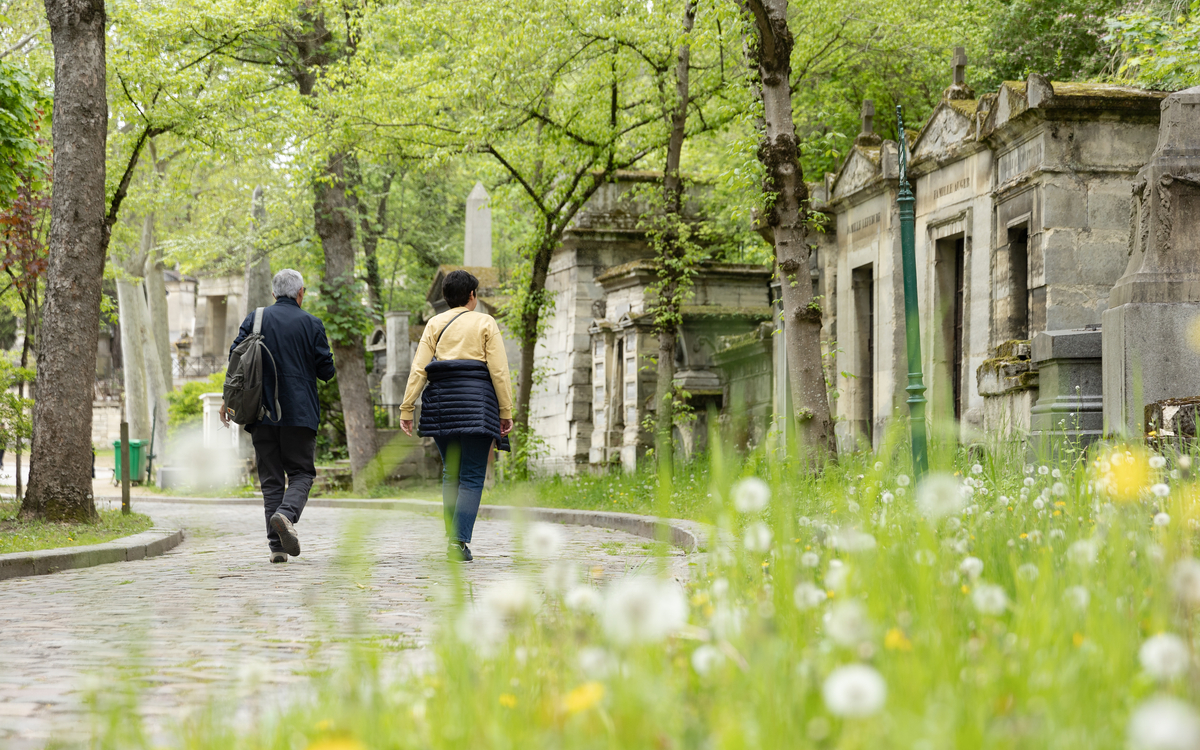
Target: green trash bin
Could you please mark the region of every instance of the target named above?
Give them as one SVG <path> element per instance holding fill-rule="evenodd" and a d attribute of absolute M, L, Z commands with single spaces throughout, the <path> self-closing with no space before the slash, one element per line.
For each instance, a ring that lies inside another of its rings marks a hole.
<path fill-rule="evenodd" d="M 129 441 L 129 449 L 131 482 L 136 483 L 142 482 L 146 472 L 147 447 L 149 441 L 136 439 Z M 121 463 L 121 440 L 116 440 L 113 444 L 115 449 L 114 462 L 114 481 L 118 483 L 122 482 Z"/>

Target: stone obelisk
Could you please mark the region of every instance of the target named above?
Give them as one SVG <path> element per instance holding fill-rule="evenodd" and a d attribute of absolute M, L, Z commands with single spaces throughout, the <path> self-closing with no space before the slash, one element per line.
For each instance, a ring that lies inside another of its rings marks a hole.
<path fill-rule="evenodd" d="M 463 265 L 467 267 L 492 267 L 492 238 L 491 215 L 488 192 L 478 181 L 466 199 L 466 210 Z"/>
<path fill-rule="evenodd" d="M 1200 352 L 1189 341 L 1189 331 L 1200 324 L 1200 86 L 1172 94 L 1163 101 L 1158 144 L 1150 162 L 1139 173 L 1132 187 L 1130 258 L 1125 274 L 1116 282 L 1102 318 L 1103 394 L 1105 423 L 1109 432 L 1141 435 L 1145 405 L 1165 399 L 1200 396 Z"/>

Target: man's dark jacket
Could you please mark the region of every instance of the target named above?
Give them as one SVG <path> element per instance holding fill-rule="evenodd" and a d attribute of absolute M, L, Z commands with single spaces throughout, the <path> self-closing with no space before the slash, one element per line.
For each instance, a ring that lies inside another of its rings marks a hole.
<path fill-rule="evenodd" d="M 278 426 L 300 426 L 317 430 L 320 417 L 316 378 L 327 381 L 334 377 L 335 369 L 323 323 L 316 317 L 302 310 L 295 300 L 284 297 L 264 309 L 261 332 L 278 368 L 280 384 L 278 394 L 282 415 L 274 414 L 274 407 L 277 378 L 270 357 L 263 356 L 263 395 L 269 412 L 259 424 Z M 241 325 L 239 333 L 230 349 L 230 353 L 253 329 L 255 311 L 251 310 Z"/>

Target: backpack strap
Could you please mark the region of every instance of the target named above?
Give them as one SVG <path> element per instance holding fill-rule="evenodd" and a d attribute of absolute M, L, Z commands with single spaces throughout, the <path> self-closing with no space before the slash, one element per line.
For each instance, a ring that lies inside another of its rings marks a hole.
<path fill-rule="evenodd" d="M 278 397 L 280 386 L 280 380 L 277 365 L 269 348 L 262 344 L 262 350 L 266 352 L 271 361 L 272 367 L 276 377 L 276 383 L 274 396 L 275 414 L 272 420 L 276 422 L 281 421 L 281 409 Z M 265 307 L 257 307 L 255 313 L 252 335 L 261 335 L 262 324 Z"/>
<path fill-rule="evenodd" d="M 465 310 L 457 315 L 439 331 L 433 345 L 433 355 L 432 360 L 437 361 L 436 350 L 441 337 L 448 328 L 463 315 L 470 311 Z"/>

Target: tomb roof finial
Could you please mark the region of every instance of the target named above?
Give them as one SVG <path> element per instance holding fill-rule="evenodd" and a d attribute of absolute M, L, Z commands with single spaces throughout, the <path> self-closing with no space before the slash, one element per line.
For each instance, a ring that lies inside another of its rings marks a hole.
<path fill-rule="evenodd" d="M 944 100 L 975 100 L 975 92 L 966 82 L 966 68 L 968 61 L 964 47 L 959 46 L 955 48 L 953 59 L 953 70 L 952 85 L 944 93 Z"/>
<path fill-rule="evenodd" d="M 874 132 L 873 126 L 873 122 L 875 114 L 875 107 L 872 99 L 865 99 L 862 104 L 861 117 L 861 132 L 854 140 L 855 145 L 870 147 L 878 147 L 882 142 L 881 136 Z"/>

